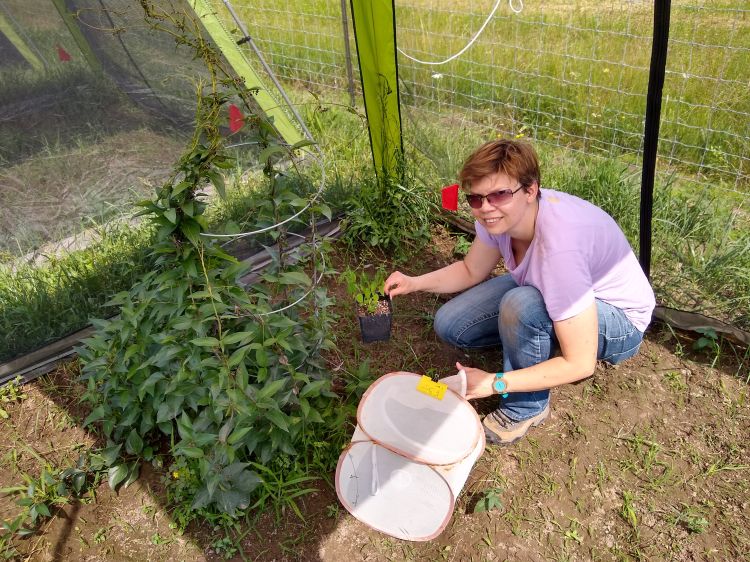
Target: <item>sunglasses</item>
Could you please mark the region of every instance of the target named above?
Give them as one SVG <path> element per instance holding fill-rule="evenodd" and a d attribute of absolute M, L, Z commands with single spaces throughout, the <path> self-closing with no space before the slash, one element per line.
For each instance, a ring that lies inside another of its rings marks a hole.
<path fill-rule="evenodd" d="M 482 207 L 484 199 L 486 199 L 490 205 L 495 206 L 503 205 L 511 200 L 513 195 L 524 187 L 523 184 L 514 190 L 508 189 L 504 189 L 492 192 L 486 195 L 472 194 L 466 194 L 466 199 L 470 207 L 474 209 L 479 209 Z"/>

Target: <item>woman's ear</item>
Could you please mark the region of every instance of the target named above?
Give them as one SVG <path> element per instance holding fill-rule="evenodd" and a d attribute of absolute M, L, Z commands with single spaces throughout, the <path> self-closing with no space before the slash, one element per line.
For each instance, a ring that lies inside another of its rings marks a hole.
<path fill-rule="evenodd" d="M 535 180 L 532 184 L 524 189 L 525 192 L 528 196 L 529 201 L 531 201 L 539 196 L 539 184 Z"/>

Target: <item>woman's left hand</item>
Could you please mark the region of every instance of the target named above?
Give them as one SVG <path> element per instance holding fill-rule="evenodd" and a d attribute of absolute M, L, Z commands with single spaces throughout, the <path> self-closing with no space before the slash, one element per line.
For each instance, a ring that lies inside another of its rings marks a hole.
<path fill-rule="evenodd" d="M 459 371 L 463 369 L 466 373 L 467 383 L 466 399 L 474 399 L 483 398 L 494 394 L 493 385 L 495 376 L 494 373 L 489 373 L 483 370 L 464 366 L 457 362 L 456 367 Z"/>

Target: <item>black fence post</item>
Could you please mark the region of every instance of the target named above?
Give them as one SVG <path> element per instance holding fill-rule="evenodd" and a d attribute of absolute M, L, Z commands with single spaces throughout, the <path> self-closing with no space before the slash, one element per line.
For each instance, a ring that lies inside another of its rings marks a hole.
<path fill-rule="evenodd" d="M 653 195 L 659 137 L 660 117 L 668 47 L 671 0 L 654 0 L 654 20 L 652 49 L 646 107 L 640 210 L 639 247 L 639 261 L 644 272 L 650 279 L 652 239 Z"/>

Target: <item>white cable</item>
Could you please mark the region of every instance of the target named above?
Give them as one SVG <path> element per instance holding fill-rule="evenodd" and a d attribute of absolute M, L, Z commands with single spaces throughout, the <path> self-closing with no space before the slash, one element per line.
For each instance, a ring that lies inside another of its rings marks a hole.
<path fill-rule="evenodd" d="M 440 65 L 445 64 L 459 57 L 472 46 L 482 33 L 493 17 L 499 7 L 502 0 L 496 0 L 496 2 L 490 13 L 480 28 L 465 46 L 458 52 L 443 61 L 433 62 L 420 60 L 407 54 L 402 50 L 397 48 L 398 52 L 407 58 L 418 63 L 428 65 Z M 520 4 L 520 8 L 518 11 L 513 7 L 514 0 L 509 0 L 509 4 L 512 11 L 519 14 L 523 7 L 523 0 L 517 0 Z"/>
<path fill-rule="evenodd" d="M 521 13 L 524 9 L 524 5 L 523 0 L 517 0 L 517 2 L 519 6 L 517 9 L 514 7 L 514 0 L 509 0 L 509 6 L 512 11 L 517 14 Z"/>

